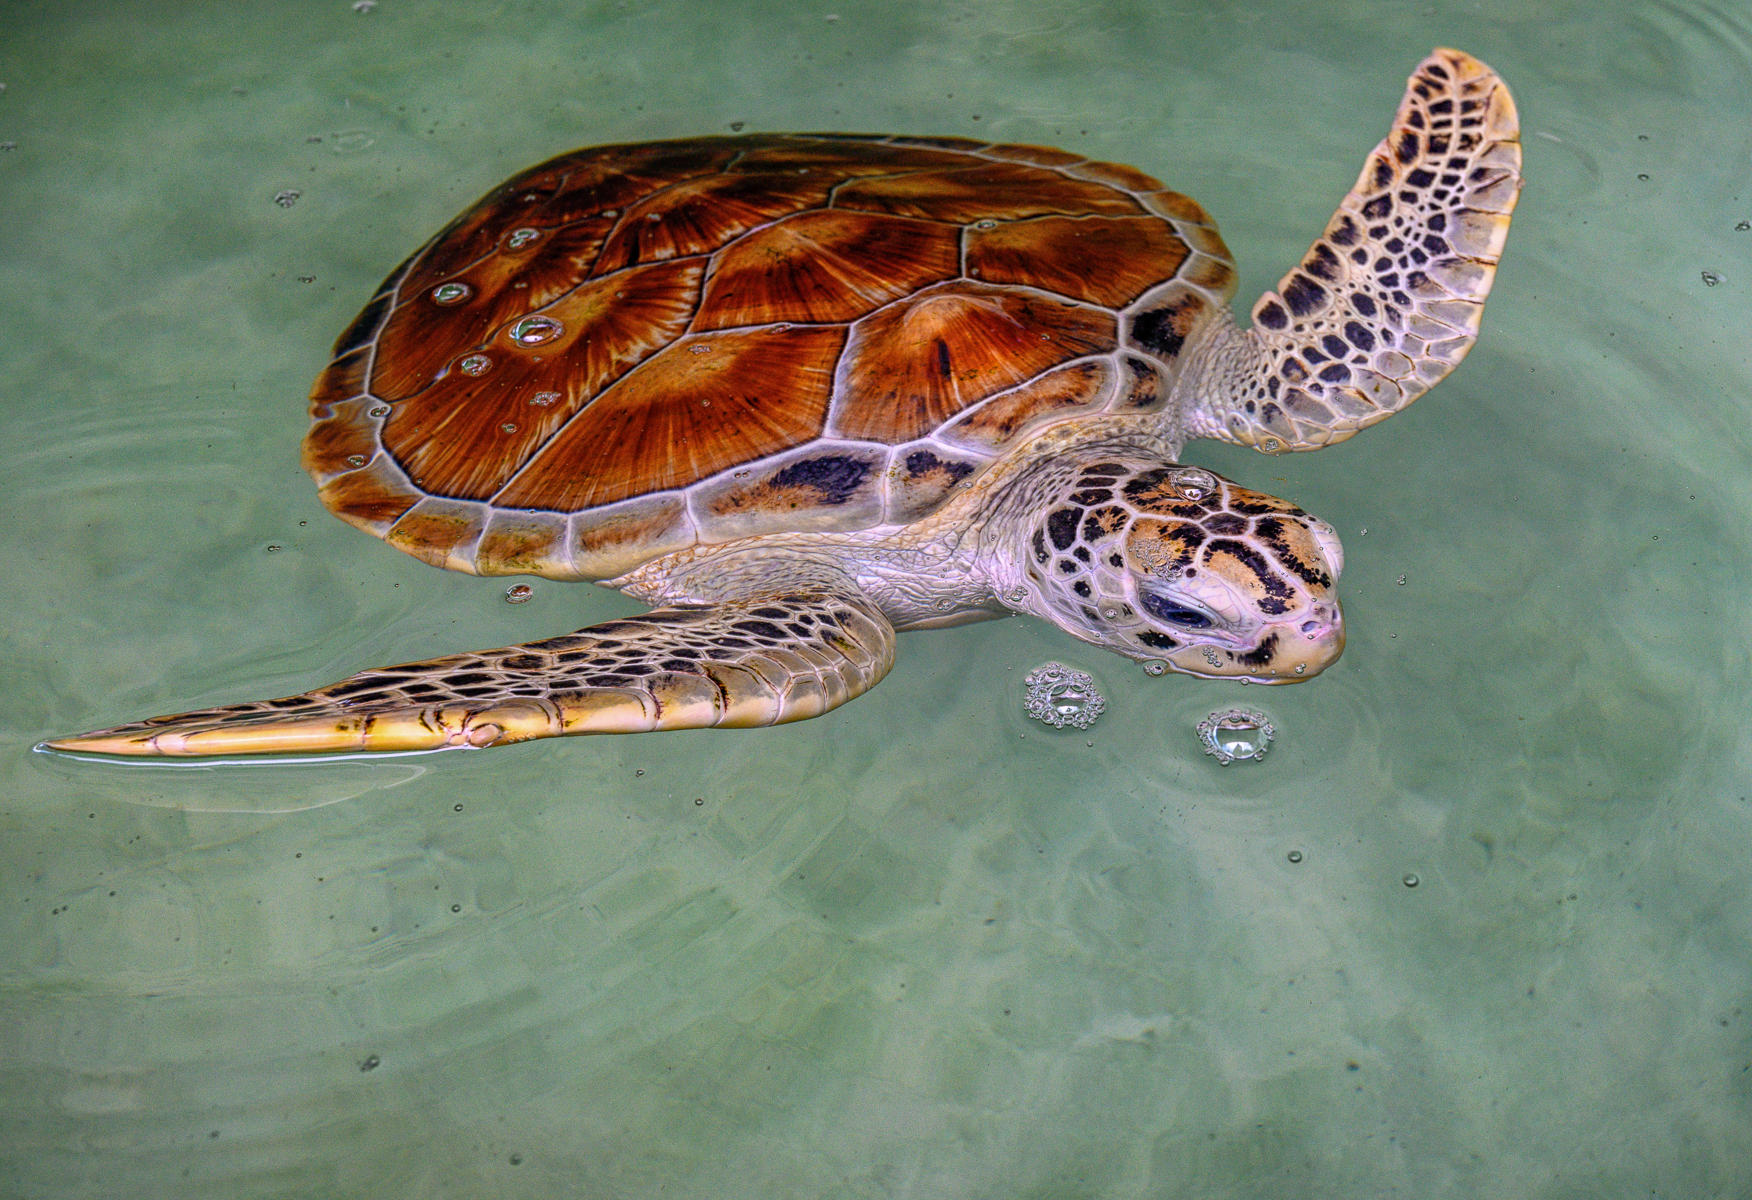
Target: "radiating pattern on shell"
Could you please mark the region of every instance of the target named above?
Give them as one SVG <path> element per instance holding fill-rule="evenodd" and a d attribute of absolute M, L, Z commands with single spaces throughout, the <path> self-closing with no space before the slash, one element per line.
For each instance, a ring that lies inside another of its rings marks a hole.
<path fill-rule="evenodd" d="M 932 511 L 1015 442 L 1053 421 L 1096 411 L 1150 411 L 1167 403 L 1183 338 L 1200 316 L 1232 295 L 1235 275 L 1219 236 L 1197 204 L 1133 169 L 1043 148 L 953 140 L 800 135 L 708 139 L 583 149 L 522 173 L 488 195 L 395 271 L 345 335 L 315 388 L 304 461 L 341 517 L 435 564 L 477 572 L 600 578 L 687 545 L 791 529 L 845 530 L 908 523 Z"/>

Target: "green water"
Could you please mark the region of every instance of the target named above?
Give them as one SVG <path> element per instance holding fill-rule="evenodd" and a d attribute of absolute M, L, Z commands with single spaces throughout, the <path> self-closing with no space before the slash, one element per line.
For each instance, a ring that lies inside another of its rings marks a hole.
<path fill-rule="evenodd" d="M 0 590 L 0 1197 L 916 1197 L 1735 1197 L 1752 1195 L 1752 588 L 1752 229 L 1752 15 L 1743 4 L 1465 4 L 643 3 L 81 4 L 11 4 L 0 30 Z M 503 583 L 438 573 L 328 518 L 296 464 L 305 392 L 334 335 L 405 252 L 506 173 L 578 144 L 750 129 L 875 129 L 1044 142 L 1138 165 L 1206 203 L 1241 261 L 1244 304 L 1299 257 L 1385 127 L 1408 69 L 1434 44 L 1457 44 L 1497 66 L 1521 102 L 1528 181 L 1479 348 L 1454 377 L 1407 413 L 1327 453 L 1272 459 L 1202 443 L 1190 457 L 1322 514 L 1346 537 L 1347 656 L 1313 683 L 1270 690 L 1149 676 L 1030 621 L 907 636 L 897 670 L 872 694 L 821 720 L 769 731 L 584 739 L 366 763 L 156 769 L 72 762 L 30 752 L 42 737 L 188 706 L 293 692 L 365 666 L 558 633 L 635 607 L 593 587 L 537 582 L 530 604 L 507 606 Z M 1095 674 L 1109 709 L 1092 730 L 1054 733 L 1022 715 L 1022 675 L 1056 657 Z M 1280 733 L 1266 761 L 1222 768 L 1198 751 L 1196 722 L 1234 703 L 1263 707 Z"/>

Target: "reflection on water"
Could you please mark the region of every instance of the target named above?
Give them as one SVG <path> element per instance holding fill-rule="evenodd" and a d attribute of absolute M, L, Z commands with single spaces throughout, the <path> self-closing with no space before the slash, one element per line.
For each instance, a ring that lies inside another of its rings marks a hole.
<path fill-rule="evenodd" d="M 0 220 L 16 237 L 0 261 L 7 685 L 0 702 L 15 753 L 1 761 L 0 1192 L 10 1196 L 978 1196 L 1731 1195 L 1746 1177 L 1752 740 L 1741 717 L 1751 658 L 1752 440 L 1745 418 L 1752 25 L 1734 5 L 1486 5 L 1465 14 L 1183 6 L 1150 15 L 1116 4 L 520 8 L 241 9 L 222 29 L 194 9 L 42 6 L 9 20 L 0 66 Z M 1056 143 L 1151 170 L 1209 207 L 1242 265 L 1242 306 L 1300 257 L 1386 123 L 1405 71 L 1437 43 L 1476 51 L 1511 80 L 1527 124 L 1527 186 L 1477 351 L 1415 409 L 1324 454 L 1274 458 L 1198 443 L 1197 463 L 1325 513 L 1346 537 L 1347 656 L 1319 679 L 1270 696 L 1277 741 L 1264 762 L 1223 771 L 1188 732 L 1251 694 L 1189 678 L 1107 670 L 1100 723 L 1070 735 L 1043 728 L 1018 701 L 1038 663 L 1102 669 L 1061 633 L 1022 619 L 909 636 L 882 686 L 822 720 L 772 730 L 561 740 L 479 754 L 141 768 L 30 753 L 45 735 L 174 707 L 293 692 L 366 666 L 567 631 L 635 608 L 600 589 L 544 584 L 518 604 L 501 583 L 432 571 L 324 515 L 297 463 L 305 390 L 334 336 L 403 253 L 509 172 L 582 143 L 794 127 L 892 130 Z"/>

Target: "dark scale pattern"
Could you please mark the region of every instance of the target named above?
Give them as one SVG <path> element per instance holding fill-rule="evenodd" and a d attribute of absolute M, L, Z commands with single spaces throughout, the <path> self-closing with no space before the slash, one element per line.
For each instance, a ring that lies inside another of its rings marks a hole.
<path fill-rule="evenodd" d="M 1414 73 L 1390 133 L 1374 151 L 1350 193 L 1300 264 L 1253 307 L 1252 356 L 1234 361 L 1233 400 L 1220 403 L 1202 433 L 1267 449 L 1312 449 L 1336 442 L 1408 405 L 1455 366 L 1473 344 L 1521 182 L 1516 112 L 1505 86 L 1486 66 L 1455 51 L 1437 51 Z"/>
<path fill-rule="evenodd" d="M 1243 597 L 1264 638 L 1283 621 L 1303 619 L 1316 597 L 1328 597 L 1334 580 L 1306 513 L 1285 501 L 1237 487 L 1210 474 L 1177 467 L 1143 467 L 1122 475 L 1090 469 L 1073 481 L 1033 534 L 1033 578 L 1049 606 L 1135 643 L 1137 656 L 1201 645 L 1198 635 L 1229 638 L 1218 618 L 1196 600 L 1207 580 L 1230 605 Z M 1275 639 L 1247 651 L 1211 648 L 1216 660 L 1250 667 L 1270 664 L 1283 647 Z M 1128 597 L 1139 597 L 1149 617 L 1136 611 Z"/>
<path fill-rule="evenodd" d="M 371 670 L 301 696 L 197 711 L 104 730 L 62 743 L 63 748 L 139 754 L 237 754 L 296 751 L 384 750 L 479 746 L 557 734 L 764 724 L 816 715 L 857 695 L 879 680 L 893 662 L 893 629 L 875 606 L 861 597 L 827 592 L 773 595 L 713 608 L 672 608 L 518 646 Z"/>

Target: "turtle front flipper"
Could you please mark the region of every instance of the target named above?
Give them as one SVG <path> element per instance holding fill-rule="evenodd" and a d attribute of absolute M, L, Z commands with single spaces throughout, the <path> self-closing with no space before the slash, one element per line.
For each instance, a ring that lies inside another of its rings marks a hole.
<path fill-rule="evenodd" d="M 135 756 L 222 756 L 276 753 L 407 751 L 506 744 L 560 735 L 768 725 L 817 716 L 863 693 L 885 675 L 894 661 L 894 629 L 872 601 L 840 592 L 777 594 L 713 607 L 669 607 L 532 643 L 371 670 L 300 696 L 207 709 L 46 742 L 53 750 Z"/>
<path fill-rule="evenodd" d="M 1267 452 L 1316 449 L 1337 442 L 1407 406 L 1457 366 L 1475 340 L 1521 184 L 1518 118 L 1509 89 L 1489 67 L 1462 52 L 1439 48 L 1413 73 L 1389 134 L 1371 154 L 1358 179 L 1302 262 L 1254 305 L 1251 330 L 1240 332 L 1224 321 L 1198 350 L 1187 374 L 1189 434 L 1255 446 Z"/>

